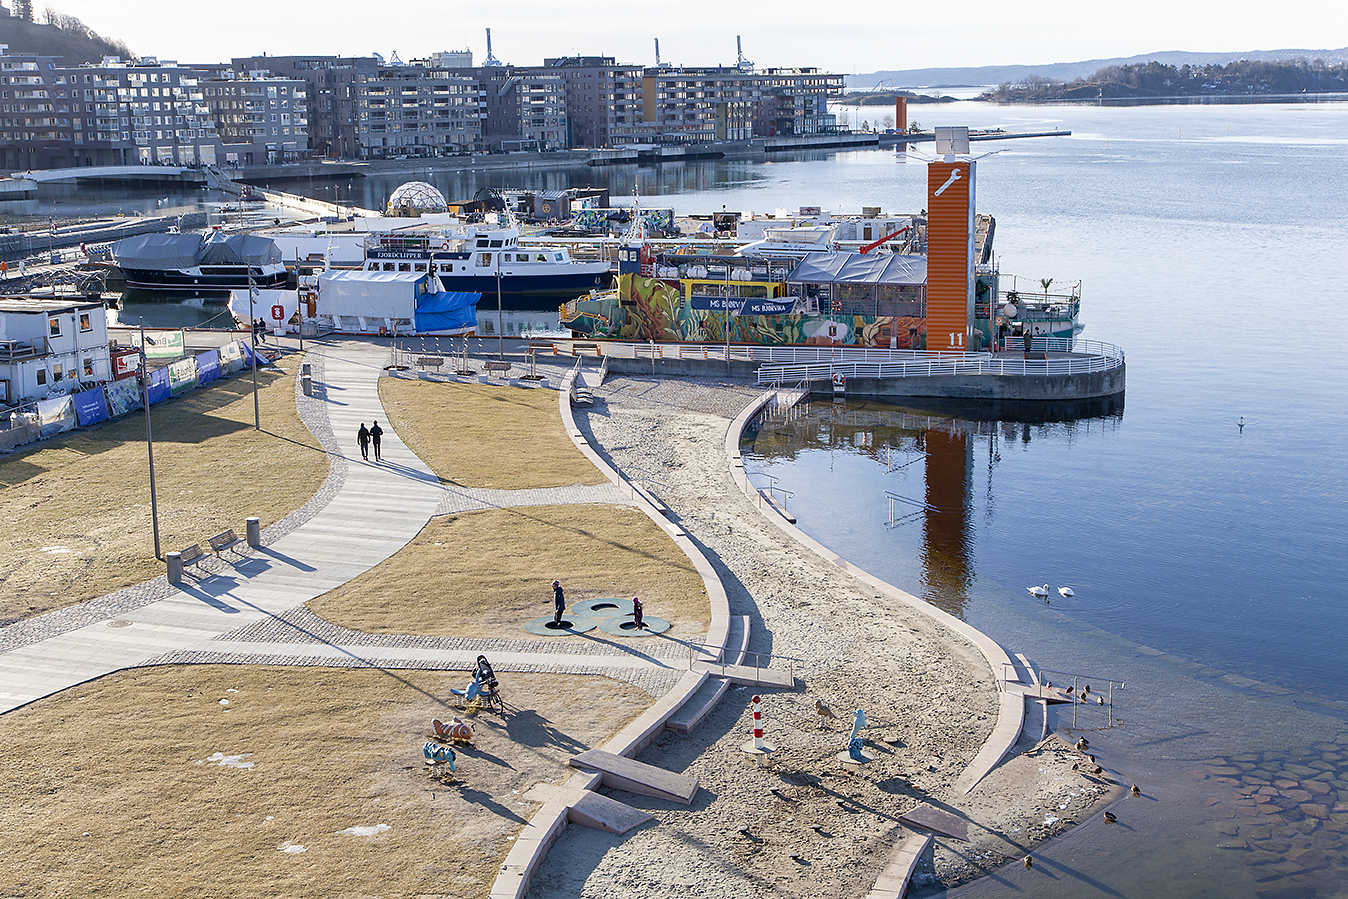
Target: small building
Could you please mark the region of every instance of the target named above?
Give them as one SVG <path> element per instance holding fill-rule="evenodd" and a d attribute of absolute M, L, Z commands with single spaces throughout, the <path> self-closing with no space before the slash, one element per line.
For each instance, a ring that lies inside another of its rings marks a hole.
<path fill-rule="evenodd" d="M 9 406 L 77 392 L 85 385 L 114 380 L 110 358 L 105 304 L 101 301 L 24 297 L 0 297 L 0 405 Z"/>

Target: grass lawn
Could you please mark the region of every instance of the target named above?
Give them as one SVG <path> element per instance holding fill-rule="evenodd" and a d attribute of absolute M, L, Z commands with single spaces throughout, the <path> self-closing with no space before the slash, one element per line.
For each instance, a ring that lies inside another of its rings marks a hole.
<path fill-rule="evenodd" d="M 383 378 L 379 381 L 379 395 L 389 421 L 402 440 L 445 482 L 467 487 L 517 489 L 605 483 L 606 478 L 581 454 L 565 432 L 557 410 L 558 394 L 552 390 Z"/>
<path fill-rule="evenodd" d="M 538 805 L 521 797 L 534 782 L 564 782 L 570 755 L 601 744 L 647 707 L 650 697 L 632 686 L 601 677 L 499 674 L 509 710 L 505 721 L 487 713 L 474 718 L 474 746 L 458 750 L 459 784 L 443 785 L 426 776 L 421 751 L 433 718 L 454 714 L 438 698 L 465 679 L 464 673 L 235 666 L 138 668 L 89 682 L 0 717 L 6 776 L 0 780 L 0 892 L 7 896 L 265 897 L 418 896 L 485 897 L 514 836 Z M 339 831 L 380 826 L 379 832 L 362 836 Z M 511 708 L 526 697 L 529 710 Z"/>
<path fill-rule="evenodd" d="M 73 432 L 0 459 L 0 519 L 7 522 L 5 541 L 0 541 L 0 624 L 98 597 L 163 573 L 163 564 L 154 560 L 144 414 L 137 412 L 93 430 Z M 284 371 L 258 370 L 262 432 L 253 431 L 252 377 L 246 372 L 152 407 L 154 454 L 162 551 L 176 550 L 231 527 L 242 535 L 245 517 L 258 516 L 265 527 L 306 503 L 318 490 L 330 470 L 327 455 L 300 420 L 295 407 L 294 378 L 299 356 L 282 357 Z"/>
<path fill-rule="evenodd" d="M 406 548 L 361 576 L 309 602 L 311 611 L 337 624 L 365 632 L 488 637 L 522 637 L 521 622 L 552 612 L 551 581 L 561 580 L 570 604 L 590 598 L 641 596 L 648 615 L 669 619 L 674 625 L 670 633 L 684 639 L 701 639 L 709 623 L 709 602 L 699 575 L 674 542 L 642 513 L 629 507 L 602 505 L 563 505 L 470 512 L 433 519 Z"/>

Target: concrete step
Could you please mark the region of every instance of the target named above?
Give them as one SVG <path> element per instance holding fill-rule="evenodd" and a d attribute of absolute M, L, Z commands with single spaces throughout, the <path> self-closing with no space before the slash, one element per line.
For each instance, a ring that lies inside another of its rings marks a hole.
<path fill-rule="evenodd" d="M 587 792 L 569 806 L 568 820 L 573 823 L 617 834 L 622 834 L 654 818 L 651 814 L 597 793 Z"/>
<path fill-rule="evenodd" d="M 674 773 L 602 750 L 589 750 L 570 759 L 569 764 L 573 767 L 597 771 L 603 776 L 603 786 L 688 804 L 699 787 L 697 778 Z"/>
<path fill-rule="evenodd" d="M 783 689 L 794 689 L 795 679 L 791 671 L 787 669 L 763 668 L 741 665 L 722 664 L 696 660 L 691 668 L 695 671 L 705 671 L 714 676 L 723 677 L 733 683 L 751 686 L 772 687 Z"/>

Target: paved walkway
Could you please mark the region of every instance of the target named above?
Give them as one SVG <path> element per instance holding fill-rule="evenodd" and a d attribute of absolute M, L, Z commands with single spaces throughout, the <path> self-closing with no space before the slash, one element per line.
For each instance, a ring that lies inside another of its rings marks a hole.
<path fill-rule="evenodd" d="M 300 511 L 264 531 L 263 545 L 231 563 L 207 562 L 208 576 L 173 587 L 160 578 L 99 599 L 0 629 L 0 714 L 82 682 L 128 667 L 179 662 L 215 662 L 454 669 L 470 667 L 479 652 L 490 652 L 498 670 L 610 673 L 659 696 L 686 668 L 686 649 L 672 640 L 638 647 L 597 639 L 582 644 L 366 635 L 338 628 L 309 614 L 302 604 L 370 569 L 406 545 L 433 515 L 476 509 L 572 502 L 626 502 L 621 490 L 613 485 L 513 491 L 444 487 L 386 424 L 377 390 L 388 349 L 351 340 L 310 346 L 317 390 L 315 398 L 298 397 L 301 414 L 331 455 L 331 474 L 318 495 Z M 359 425 L 381 419 L 384 435 L 381 463 L 361 461 L 354 437 Z"/>

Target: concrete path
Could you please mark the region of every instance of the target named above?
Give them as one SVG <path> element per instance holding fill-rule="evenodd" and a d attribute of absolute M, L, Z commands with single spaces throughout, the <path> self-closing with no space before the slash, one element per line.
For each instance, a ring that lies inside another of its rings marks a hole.
<path fill-rule="evenodd" d="M 279 637 L 270 626 L 307 601 L 365 572 L 405 546 L 433 515 L 473 509 L 562 502 L 625 502 L 620 490 L 612 485 L 519 491 L 447 489 L 399 439 L 385 419 L 376 388 L 389 352 L 384 347 L 352 341 L 311 345 L 318 396 L 300 399 L 301 415 L 332 455 L 332 473 L 315 501 L 264 533 L 263 546 L 237 556 L 227 551 L 227 564 L 207 563 L 210 575 L 172 587 L 160 578 L 107 597 L 0 629 L 0 714 L 82 682 L 127 667 L 171 662 L 248 661 L 255 663 L 365 665 L 441 668 L 469 667 L 480 651 L 500 649 L 499 641 L 459 641 L 457 646 L 387 647 L 374 651 L 370 638 L 350 632 L 299 651 L 293 636 Z M 654 693 L 681 673 L 674 656 L 687 657 L 683 648 L 667 647 L 658 655 L 597 641 L 582 654 L 571 648 L 520 647 L 498 663 L 500 670 L 614 671 L 645 675 L 635 682 Z M 362 461 L 354 436 L 360 425 L 378 419 L 384 431 L 381 463 Z M 261 623 L 263 633 L 250 634 Z"/>

